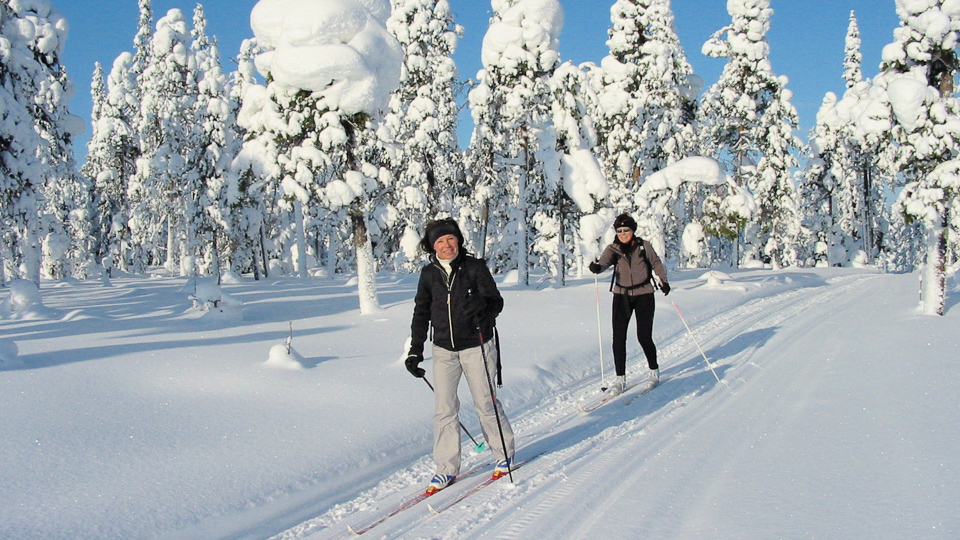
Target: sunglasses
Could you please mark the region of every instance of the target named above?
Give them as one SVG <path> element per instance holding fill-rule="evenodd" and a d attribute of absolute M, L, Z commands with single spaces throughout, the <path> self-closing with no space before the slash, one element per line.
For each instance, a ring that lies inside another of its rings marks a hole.
<path fill-rule="evenodd" d="M 628 228 L 618 228 L 617 230 L 616 228 L 616 233 L 621 233 L 632 232 L 632 229 Z"/>

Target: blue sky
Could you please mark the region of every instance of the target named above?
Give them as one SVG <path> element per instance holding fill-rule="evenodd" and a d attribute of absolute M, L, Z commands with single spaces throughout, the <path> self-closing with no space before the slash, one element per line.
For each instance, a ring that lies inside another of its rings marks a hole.
<path fill-rule="evenodd" d="M 775 73 L 789 76 L 788 88 L 795 94 L 793 102 L 800 114 L 802 137 L 814 125 L 817 110 L 826 91 L 841 93 L 845 88 L 841 78 L 845 36 L 850 11 L 855 10 L 861 33 L 865 77 L 877 74 L 882 47 L 891 42 L 893 30 L 899 25 L 894 0 L 771 0 L 774 14 L 768 40 L 771 46 L 771 60 Z M 53 0 L 54 4 L 70 21 L 70 33 L 62 59 L 78 90 L 70 104 L 71 112 L 89 120 L 91 105 L 89 90 L 95 62 L 99 61 L 108 72 L 114 60 L 122 51 L 132 51 L 138 16 L 137 0 Z M 717 80 L 725 61 L 702 56 L 701 45 L 717 30 L 730 23 L 725 0 L 672 0 L 677 30 L 689 61 L 708 86 Z M 563 60 L 599 62 L 608 52 L 605 42 L 610 24 L 609 9 L 614 0 L 561 0 L 566 16 L 560 47 Z M 218 37 L 225 71 L 233 71 L 233 61 L 242 40 L 252 36 L 248 17 L 257 0 L 211 0 L 203 3 L 208 22 L 208 33 Z M 449 0 L 457 22 L 466 29 L 455 58 L 462 78 L 474 77 L 480 66 L 480 46 L 491 12 L 490 3 L 482 0 Z M 180 8 L 190 18 L 196 3 L 183 0 L 153 0 L 155 20 L 172 8 Z M 90 127 L 78 141 L 76 152 L 82 163 Z M 469 142 L 469 124 L 460 129 L 461 147 Z M 466 113 L 461 119 L 470 121 Z"/>

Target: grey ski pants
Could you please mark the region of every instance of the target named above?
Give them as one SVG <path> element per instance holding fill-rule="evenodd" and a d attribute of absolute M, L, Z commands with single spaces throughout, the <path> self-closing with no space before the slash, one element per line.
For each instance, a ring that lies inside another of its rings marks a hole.
<path fill-rule="evenodd" d="M 459 425 L 459 406 L 458 388 L 461 376 L 465 376 L 480 422 L 483 434 L 497 461 L 514 456 L 514 435 L 500 403 L 490 394 L 497 361 L 495 343 L 491 340 L 483 345 L 484 351 L 477 347 L 461 351 L 450 351 L 434 345 L 432 351 L 435 395 L 434 438 L 434 456 L 438 474 L 459 475 L 461 459 L 461 435 Z M 504 437 L 501 442 L 497 421 L 497 412 Z M 486 356 L 487 366 L 483 363 L 484 352 Z"/>

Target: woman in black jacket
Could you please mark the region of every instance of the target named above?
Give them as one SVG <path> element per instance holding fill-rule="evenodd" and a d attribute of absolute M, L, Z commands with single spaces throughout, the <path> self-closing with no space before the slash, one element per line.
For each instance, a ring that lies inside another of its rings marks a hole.
<path fill-rule="evenodd" d="M 444 219 L 428 223 L 420 247 L 430 254 L 430 263 L 422 269 L 417 290 L 411 330 L 411 345 L 404 365 L 415 377 L 423 377 L 425 372 L 419 365 L 423 360 L 424 345 L 431 327 L 435 398 L 434 435 L 434 457 L 438 470 L 426 492 L 430 494 L 444 488 L 454 481 L 460 470 L 460 440 L 458 387 L 461 375 L 465 376 L 479 416 L 483 433 L 497 460 L 493 475 L 497 478 L 508 473 L 514 450 L 513 431 L 494 394 L 493 375 L 497 369 L 497 351 L 492 339 L 495 320 L 503 307 L 503 300 L 484 261 L 471 256 L 462 249 L 463 236 L 454 219 Z"/>

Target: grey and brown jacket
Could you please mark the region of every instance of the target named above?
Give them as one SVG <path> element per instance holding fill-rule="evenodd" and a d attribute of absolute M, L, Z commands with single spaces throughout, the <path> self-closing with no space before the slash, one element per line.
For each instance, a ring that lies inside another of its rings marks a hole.
<path fill-rule="evenodd" d="M 614 265 L 614 280 L 611 286 L 611 291 L 615 294 L 623 294 L 634 296 L 653 293 L 655 288 L 651 278 L 651 269 L 656 275 L 660 283 L 668 283 L 666 272 L 659 256 L 648 241 L 635 237 L 630 244 L 625 245 L 615 241 L 606 248 L 597 261 L 602 271 Z"/>

